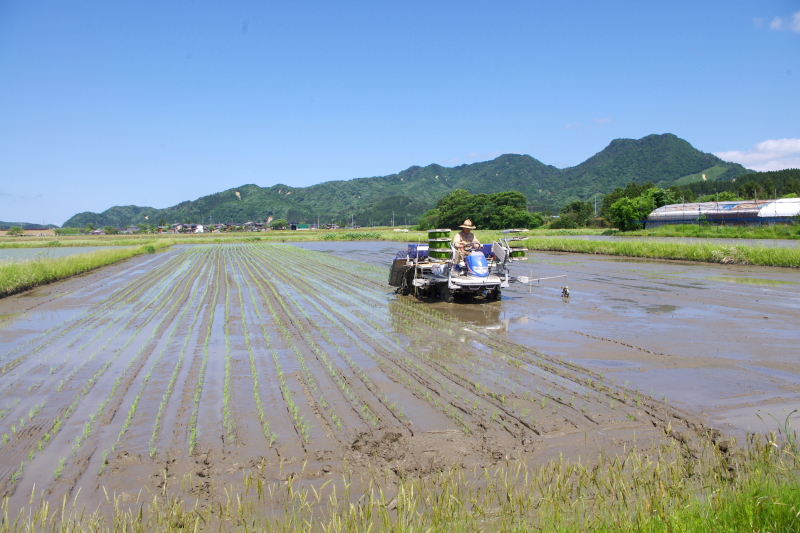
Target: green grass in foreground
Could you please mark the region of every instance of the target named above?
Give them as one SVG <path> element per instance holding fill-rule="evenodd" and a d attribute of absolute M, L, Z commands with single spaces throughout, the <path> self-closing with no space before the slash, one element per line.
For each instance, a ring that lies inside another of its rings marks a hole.
<path fill-rule="evenodd" d="M 752 227 L 717 226 L 699 225 L 669 225 L 653 229 L 624 232 L 618 232 L 614 234 L 621 237 L 628 236 L 678 237 L 713 238 L 766 239 L 800 239 L 800 225 L 783 225 Z"/>
<path fill-rule="evenodd" d="M 86 510 L 66 501 L 52 505 L 31 495 L 28 508 L 10 510 L 8 499 L 0 507 L 0 533 L 15 531 L 181 531 L 212 530 L 216 531 L 435 532 L 520 532 L 524 531 L 654 533 L 701 532 L 755 532 L 786 533 L 800 531 L 800 489 L 796 449 L 788 444 L 781 448 L 772 436 L 751 436 L 744 450 L 731 441 L 703 438 L 693 442 L 671 439 L 652 450 L 631 450 L 620 456 L 603 456 L 589 462 L 569 462 L 558 458 L 537 467 L 508 462 L 500 468 L 471 471 L 455 468 L 425 478 L 405 477 L 396 484 L 386 481 L 382 472 L 370 472 L 358 481 L 348 475 L 316 488 L 295 486 L 294 477 L 278 484 L 264 480 L 256 467 L 245 473 L 240 489 L 225 488 L 226 498 L 204 505 L 187 503 L 170 491 L 191 486 L 191 480 L 176 481 L 164 490 L 131 503 L 110 495 L 107 509 Z M 363 497 L 349 491 L 351 486 L 365 488 Z M 128 495 L 138 490 L 130 486 Z"/>
<path fill-rule="evenodd" d="M 151 252 L 175 244 L 169 240 L 162 240 L 154 243 L 131 248 L 113 248 L 59 258 L 45 258 L 17 261 L 0 261 L 0 297 L 4 297 L 9 295 L 73 276 L 141 254 Z"/>
<path fill-rule="evenodd" d="M 774 248 L 749 246 L 732 244 L 663 242 L 623 241 L 593 241 L 574 239 L 536 238 L 524 241 L 528 250 L 555 251 L 643 258 L 681 260 L 715 263 L 800 268 L 800 248 Z"/>

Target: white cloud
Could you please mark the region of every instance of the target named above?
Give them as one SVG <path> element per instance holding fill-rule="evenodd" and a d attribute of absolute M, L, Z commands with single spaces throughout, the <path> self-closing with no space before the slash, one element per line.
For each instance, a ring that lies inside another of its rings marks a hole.
<path fill-rule="evenodd" d="M 600 126 L 602 126 L 611 122 L 612 122 L 612 119 L 608 118 L 596 118 L 594 122 Z"/>
<path fill-rule="evenodd" d="M 472 152 L 467 156 L 470 158 L 475 158 L 479 156 L 479 153 L 477 152 Z"/>
<path fill-rule="evenodd" d="M 784 19 L 777 16 L 771 21 L 769 25 L 771 30 L 780 30 L 787 29 L 793 32 L 800 33 L 800 11 L 793 13 L 789 19 Z"/>
<path fill-rule="evenodd" d="M 724 160 L 739 163 L 748 168 L 759 171 L 778 170 L 789 168 L 800 168 L 800 139 L 778 139 L 776 140 L 767 140 L 756 144 L 748 151 L 735 151 L 718 152 L 713 154 Z"/>
<path fill-rule="evenodd" d="M 565 125 L 565 129 L 568 130 L 573 130 L 578 129 L 582 126 L 581 125 L 580 123 L 576 123 L 572 124 L 573 123 L 569 123 Z"/>

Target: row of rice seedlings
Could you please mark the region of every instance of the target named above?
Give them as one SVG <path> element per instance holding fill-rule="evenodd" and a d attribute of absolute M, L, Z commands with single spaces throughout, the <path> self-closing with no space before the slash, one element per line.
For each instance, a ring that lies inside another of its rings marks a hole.
<path fill-rule="evenodd" d="M 422 320 L 419 320 L 419 317 L 414 317 L 418 319 L 414 321 L 408 319 L 406 324 L 410 330 L 408 333 L 413 334 L 419 326 L 419 321 L 430 327 L 437 325 L 433 320 L 422 317 Z M 491 398 L 500 403 L 502 408 L 505 409 L 506 405 L 505 398 L 505 394 L 501 394 L 487 391 L 487 389 L 484 384 L 483 389 L 483 395 Z M 367 323 L 380 330 L 381 326 L 368 318 L 368 317 L 361 314 L 356 311 L 353 311 L 354 314 Z M 362 303 L 357 300 L 350 299 L 356 306 L 363 308 L 364 304 L 360 305 L 358 304 Z M 418 355 L 422 355 L 424 359 L 429 359 L 423 351 Z M 313 273 L 314 269 L 310 264 L 307 269 Z M 458 376 L 456 376 L 456 381 L 464 381 Z M 430 402 L 430 395 L 429 393 L 425 395 Z M 512 412 L 516 407 L 509 406 Z M 495 412 L 492 419 L 495 420 Z M 436 378 L 432 374 L 431 377 Z M 484 407 L 484 411 L 486 411 L 486 407 Z M 530 422 L 534 422 L 532 418 Z"/>
<path fill-rule="evenodd" d="M 242 295 L 242 285 L 239 283 L 238 276 L 234 276 L 234 280 L 236 284 L 241 312 L 243 329 L 246 349 L 248 355 L 253 383 L 253 395 L 259 415 L 259 419 L 263 432 L 271 447 L 274 443 L 277 437 L 271 428 L 270 422 L 265 414 L 260 392 L 258 374 L 254 352 L 250 340 L 250 334 L 245 317 L 245 310 L 244 299 Z M 252 298 L 252 291 L 250 293 Z"/>
<path fill-rule="evenodd" d="M 351 387 L 344 376 L 328 357 L 326 352 L 319 346 L 304 326 L 296 323 L 295 325 L 306 344 L 317 357 L 332 379 L 339 387 L 342 392 L 352 405 L 355 411 L 373 427 L 378 426 L 379 418 Z M 286 316 L 292 316 L 291 310 L 287 307 L 276 286 L 265 277 L 265 282 L 269 287 L 275 298 L 281 306 Z M 291 294 L 286 295 L 296 308 L 307 320 L 311 321 L 305 308 L 297 302 Z M 301 368 L 310 375 L 304 360 L 295 347 L 295 351 L 301 363 Z M 272 272 L 276 277 L 281 274 Z M 282 281 L 287 281 L 281 275 Z M 341 425 L 337 423 L 337 428 Z"/>
<path fill-rule="evenodd" d="M 353 370 L 356 376 L 360 378 L 380 402 L 385 404 L 389 411 L 398 416 L 396 405 L 390 402 L 388 396 L 375 386 L 362 369 L 356 365 L 351 356 L 338 346 L 337 351 Z M 427 400 L 455 421 L 466 432 L 471 431 L 464 422 L 460 411 L 461 407 L 442 405 L 432 399 L 429 395 L 425 396 L 420 390 L 420 386 L 414 383 L 407 377 L 405 381 L 401 379 L 400 383 L 404 385 L 408 384 L 409 390 L 417 396 Z M 313 288 L 309 286 L 306 290 L 299 289 L 298 293 L 341 329 L 344 334 L 361 347 L 361 342 L 337 320 L 329 313 L 321 308 L 307 293 Z M 373 359 L 382 367 L 384 363 L 372 350 L 362 348 L 363 352 Z M 367 337 L 374 338 L 376 333 L 365 331 L 357 322 L 353 324 Z M 348 386 L 345 390 L 346 383 L 342 378 L 338 378 L 338 383 L 345 393 L 350 390 Z M 347 320 L 342 311 L 334 306 L 329 306 L 334 313 L 342 315 L 344 320 Z M 297 308 L 304 314 L 304 308 L 293 297 L 289 296 L 290 300 L 294 301 Z M 284 281 L 288 283 L 289 279 L 285 277 L 283 272 L 275 272 L 275 274 L 282 277 Z M 327 363 L 326 367 L 330 372 L 334 372 L 331 364 Z M 323 328 L 320 333 L 327 338 L 327 334 Z M 301 284 L 304 280 L 296 280 L 296 284 Z M 318 274 L 315 278 L 326 280 Z M 326 296 L 331 296 L 330 292 L 324 291 Z M 313 292 L 321 292 L 317 290 Z"/>
<path fill-rule="evenodd" d="M 155 369 L 160 363 L 176 332 L 190 306 L 184 304 L 183 309 L 174 322 L 158 355 L 151 365 L 148 371 L 145 375 L 140 385 L 139 391 L 133 401 L 129 410 L 128 415 L 118 435 L 117 443 L 120 442 L 128 428 L 136 411 L 140 398 L 144 391 Z M 199 283 L 199 278 L 193 282 L 189 297 L 190 302 L 193 298 Z"/>
<path fill-rule="evenodd" d="M 202 303 L 203 297 L 197 303 L 193 317 L 191 318 L 189 330 L 184 335 L 184 340 L 180 350 L 178 360 L 175 365 L 169 382 L 161 400 L 158 411 L 156 415 L 149 443 L 149 455 L 152 459 L 157 452 L 156 442 L 161 425 L 161 420 L 163 416 L 164 410 L 170 398 L 184 359 L 187 346 L 192 336 L 192 332 L 203 307 Z M 200 282 L 208 283 L 209 280 L 214 278 L 209 276 Z M 200 261 L 205 262 L 206 257 L 202 257 Z M 186 305 L 188 308 L 188 301 Z"/>
<path fill-rule="evenodd" d="M 101 328 L 97 329 L 96 325 L 92 324 L 96 331 L 92 338 L 78 348 L 78 353 L 94 339 L 104 334 L 109 329 L 117 324 L 121 318 L 128 317 L 127 323 L 117 329 L 117 334 L 133 323 L 141 314 L 147 310 L 147 304 L 142 303 L 139 309 L 126 310 L 125 305 L 135 302 L 139 303 L 157 300 L 169 284 L 170 279 L 174 279 L 177 274 L 176 265 L 170 261 L 157 270 L 154 275 L 148 274 L 149 279 L 162 282 L 145 285 L 141 283 L 132 283 L 139 289 L 127 291 L 125 287 L 120 291 L 128 294 L 126 299 L 115 299 L 115 304 L 110 310 L 119 313 L 115 315 L 111 315 L 111 319 L 105 321 L 105 325 Z M 66 348 L 78 341 L 82 334 L 79 332 L 71 343 L 67 343 Z M 108 317 L 110 313 L 106 310 L 103 315 Z M 165 273 L 169 279 L 163 279 Z"/>
<path fill-rule="evenodd" d="M 322 335 L 329 345 L 334 346 L 337 352 L 378 401 L 382 403 L 397 417 L 397 406 L 388 401 L 388 396 L 369 378 L 364 370 L 354 360 L 351 354 L 331 340 L 328 333 L 323 327 L 315 332 Z M 339 371 L 335 369 L 333 364 L 326 355 L 307 332 L 302 332 L 304 339 L 318 356 L 342 390 L 349 397 L 353 395 L 346 381 Z M 318 304 L 316 300 L 309 296 L 308 292 L 301 289 L 298 293 L 333 324 L 339 328 L 343 334 L 355 342 L 363 352 L 372 358 L 375 358 L 371 350 L 364 350 L 361 344 L 341 322 L 329 312 Z M 361 407 L 356 399 L 356 406 L 374 428 L 378 424 L 378 417 L 365 405 Z M 290 297 L 296 307 L 304 313 L 305 308 L 295 299 Z M 331 296 L 330 291 L 317 291 L 317 293 L 321 292 L 326 296 Z M 288 281 L 282 273 L 277 274 L 283 281 Z M 335 313 L 339 311 L 331 306 Z M 312 320 L 305 314 L 307 319 Z"/>
<path fill-rule="evenodd" d="M 448 376 L 453 383 L 457 383 L 470 391 L 469 382 L 456 373 L 449 367 L 441 363 L 441 361 L 433 358 L 424 350 L 421 350 L 414 355 L 425 360 L 436 368 L 440 372 Z M 405 334 L 413 338 L 421 339 L 422 337 L 419 331 L 419 324 L 415 321 L 408 319 L 405 322 L 403 330 Z M 420 372 L 427 374 L 430 379 L 436 381 L 440 379 L 434 373 L 408 358 L 405 359 L 406 364 L 413 366 Z M 483 385 L 483 395 L 487 397 L 491 396 L 494 399 L 500 399 L 503 409 L 505 409 L 505 399 L 503 395 L 492 393 L 487 393 L 487 388 Z M 459 410 L 470 411 L 465 405 L 452 405 L 446 413 L 450 416 L 455 412 L 456 406 Z M 382 327 L 370 321 L 365 317 L 356 311 L 353 311 L 355 315 L 372 324 L 376 329 Z M 495 412 L 492 417 L 491 421 L 497 421 L 502 425 L 504 419 Z M 456 416 L 456 422 L 463 426 L 463 422 L 459 412 Z M 432 396 L 427 392 L 424 397 L 430 402 Z M 478 405 L 473 399 L 473 408 L 470 410 L 474 412 Z M 484 413 L 487 411 L 487 406 L 483 405 Z M 476 381 L 476 389 L 480 390 L 479 386 Z M 409 347 L 408 350 L 412 352 L 415 351 Z M 403 350 L 398 345 L 397 350 Z M 459 399 L 457 392 L 455 400 Z M 445 386 L 443 380 L 441 385 Z"/>
<path fill-rule="evenodd" d="M 45 400 L 44 400 L 30 408 L 26 416 L 21 417 L 19 423 L 19 431 L 25 428 L 26 424 L 29 425 L 42 409 L 45 404 Z M 2 442 L 0 446 L 4 447 L 8 445 L 12 438 L 18 434 L 18 430 L 16 424 L 11 424 L 10 429 L 11 436 L 7 433 L 3 433 L 2 438 Z"/>
<path fill-rule="evenodd" d="M 156 298 L 157 306 L 152 311 L 146 322 L 140 325 L 128 339 L 123 346 L 115 350 L 114 354 L 90 379 L 73 401 L 70 407 L 76 407 L 82 398 L 86 396 L 93 386 L 136 338 L 148 321 L 157 316 L 161 317 L 154 327 L 148 340 L 142 344 L 136 355 L 131 359 L 121 375 L 116 378 L 111 389 L 97 408 L 94 414 L 89 414 L 89 420 L 84 421 L 83 432 L 77 436 L 71 450 L 71 456 L 75 456 L 78 449 L 87 439 L 99 420 L 107 405 L 115 395 L 124 377 L 128 374 L 129 370 L 142 355 L 156 338 L 157 333 L 161 326 L 179 303 L 180 297 L 176 300 L 165 314 L 159 314 L 162 309 L 171 301 L 171 297 L 175 294 L 180 284 L 171 285 L 165 283 L 157 296 L 161 296 L 166 290 L 171 288 L 170 294 L 165 298 Z M 64 457 L 54 474 L 57 480 L 64 467 Z M 54 423 L 53 435 L 55 435 L 62 422 L 58 418 Z M 42 441 L 49 442 L 51 437 L 47 432 L 38 444 L 41 450 Z M 103 463 L 100 470 L 102 472 L 109 451 L 105 451 L 103 455 Z M 72 412 L 69 408 L 64 419 Z M 181 294 L 185 293 L 186 284 Z M 145 311 L 146 307 L 138 313 Z"/>
<path fill-rule="evenodd" d="M 299 406 L 294 402 L 291 392 L 286 384 L 285 375 L 280 364 L 277 354 L 270 346 L 269 335 L 263 320 L 258 306 L 251 291 L 250 293 L 253 306 L 259 321 L 262 325 L 262 335 L 275 364 L 279 381 L 279 386 L 288 410 L 292 417 L 295 429 L 305 444 L 309 443 L 309 424 L 299 410 Z M 266 293 L 264 287 L 265 280 L 254 274 L 251 264 L 244 262 L 244 268 L 249 272 L 250 278 L 268 309 L 273 322 L 278 328 L 286 346 L 291 349 L 300 364 L 305 380 L 314 392 L 320 390 L 302 355 L 292 339 L 288 329 L 275 310 L 269 297 Z M 280 301 L 279 296 L 275 297 Z"/>
<path fill-rule="evenodd" d="M 381 368 L 394 380 L 400 383 L 416 396 L 426 400 L 449 417 L 467 433 L 471 431 L 464 421 L 461 412 L 465 410 L 462 405 L 457 405 L 451 401 L 442 404 L 438 392 L 434 400 L 429 391 L 422 392 L 420 385 L 424 389 L 429 388 L 431 384 L 421 381 L 417 384 L 400 371 L 400 367 L 388 365 L 374 350 L 361 348 L 363 352 L 376 361 Z M 370 380 L 362 370 L 358 368 L 350 355 L 343 350 L 337 348 L 345 361 L 353 367 L 354 371 L 365 383 L 368 387 L 372 388 Z M 317 309 L 342 328 L 343 333 L 360 346 L 361 342 L 328 313 L 317 306 L 315 302 L 309 300 Z M 399 358 L 404 360 L 408 366 L 413 367 L 436 381 L 436 376 L 427 369 L 416 363 L 410 358 L 401 356 Z M 354 310 L 354 315 L 372 326 L 378 331 L 382 332 L 381 327 Z M 384 355 L 393 360 L 397 359 L 390 353 L 401 354 L 406 350 L 398 345 Z M 392 412 L 396 413 L 396 406 L 388 402 L 388 395 L 377 396 Z M 376 340 L 375 334 L 365 330 L 357 321 L 353 324 L 367 337 Z M 331 305 L 332 310 L 338 314 L 342 314 L 340 310 Z M 323 336 L 327 335 L 323 332 Z"/>
<path fill-rule="evenodd" d="M 220 284 L 218 283 L 218 279 L 219 272 L 224 271 L 220 269 L 220 260 L 214 266 L 210 278 L 214 288 L 214 294 L 211 302 L 208 308 L 208 314 L 209 318 L 203 343 L 203 357 L 196 384 L 193 396 L 193 406 L 189 424 L 189 453 L 193 455 L 197 444 L 197 423 L 199 412 L 200 402 L 207 365 L 209 358 L 209 344 L 218 297 Z M 219 254 L 214 252 L 218 259 Z"/>
<path fill-rule="evenodd" d="M 188 280 L 193 278 L 187 301 L 191 301 L 198 286 L 199 277 L 195 274 L 202 269 L 202 263 L 196 261 L 195 270 L 188 272 L 184 279 L 186 283 L 175 284 L 169 296 L 162 301 L 160 307 L 164 307 L 170 301 L 171 305 L 165 313 L 161 314 L 161 318 L 152 331 L 150 338 L 142 346 L 136 356 L 133 357 L 115 382 L 113 390 L 121 383 L 154 340 L 161 327 L 184 300 L 184 296 L 189 288 Z M 173 325 L 167 337 L 163 348 L 145 376 L 137 394 L 131 404 L 116 441 L 109 449 L 103 452 L 99 474 L 103 473 L 108 455 L 114 452 L 124 436 L 137 410 L 138 404 L 145 387 L 154 369 L 161 359 L 183 317 L 188 310 L 188 306 L 184 306 L 179 316 L 173 320 Z M 172 298 L 179 287 L 183 287 L 177 297 Z M 158 312 L 158 308 L 153 314 Z"/>
<path fill-rule="evenodd" d="M 232 362 L 231 345 L 229 330 L 230 324 L 230 291 L 229 276 L 230 276 L 229 267 L 228 253 L 227 249 L 224 253 L 226 267 L 223 273 L 225 288 L 225 304 L 223 329 L 225 348 L 224 366 L 225 370 L 223 389 L 223 418 L 224 434 L 226 438 L 226 442 L 233 445 L 235 444 L 234 426 L 230 403 L 231 387 L 231 366 Z"/>
<path fill-rule="evenodd" d="M 340 431 L 343 427 L 342 420 L 334 408 L 322 394 L 316 381 L 301 352 L 292 339 L 291 334 L 280 315 L 276 313 L 271 301 L 273 299 L 279 302 L 283 307 L 284 313 L 288 312 L 282 301 L 282 296 L 275 286 L 266 280 L 274 273 L 263 273 L 259 276 L 253 269 L 261 269 L 261 261 L 254 261 L 251 256 L 243 263 L 263 300 L 268 306 L 274 322 L 277 326 L 286 344 L 292 351 L 300 364 L 303 378 L 309 386 L 315 393 L 319 394 L 319 404 L 322 408 L 321 412 L 329 417 L 329 423 Z M 307 434 L 308 424 L 304 422 L 303 427 L 304 434 Z M 265 282 L 269 289 L 270 295 L 266 294 Z M 291 317 L 291 314 L 283 314 L 287 317 Z M 254 302 L 257 314 L 258 309 Z"/>
<path fill-rule="evenodd" d="M 144 325 L 141 325 L 122 347 L 116 350 L 113 356 L 107 360 L 103 366 L 92 374 L 73 397 L 72 401 L 63 414 L 53 419 L 50 431 L 45 432 L 36 444 L 37 448 L 41 450 L 45 444 L 49 443 L 51 439 L 58 431 L 62 426 L 62 415 L 64 420 L 66 420 L 82 400 L 116 360 L 119 356 L 136 337 L 138 333 Z M 121 328 L 114 337 L 107 342 L 94 353 L 92 357 L 99 353 L 103 353 L 114 338 L 119 335 L 122 330 Z M 79 434 L 72 448 L 72 456 L 81 444 L 82 438 Z M 110 396 L 105 399 L 98 408 L 98 415 L 105 406 Z M 164 284 L 159 296 L 168 289 L 168 285 Z M 117 380 L 112 391 L 115 390 L 121 378 L 121 375 Z M 147 308 L 142 308 L 134 318 L 139 316 Z M 141 348 L 140 353 L 145 350 L 146 344 Z M 167 300 L 163 300 L 161 306 L 165 305 Z M 151 339 L 155 334 L 155 329 L 151 335 Z M 47 401 L 47 400 L 42 403 L 42 408 Z M 177 286 L 171 291 L 174 293 Z M 154 313 L 150 316 L 157 316 Z"/>
<path fill-rule="evenodd" d="M 61 391 L 62 387 L 71 380 L 77 371 L 83 368 L 100 353 L 104 353 L 109 344 L 122 332 L 123 328 L 119 328 L 114 336 L 93 352 L 88 359 L 84 361 L 81 365 L 75 367 L 66 377 L 61 379 L 59 383 L 56 387 L 56 392 Z M 92 340 L 94 340 L 108 328 L 104 328 L 93 335 Z M 126 326 L 132 323 L 138 315 L 138 313 L 127 321 Z M 82 350 L 90 342 L 86 342 L 78 351 Z M 114 320 L 109 324 L 115 323 L 122 315 L 121 315 Z M 70 358 L 70 354 L 65 358 L 65 362 Z M 51 368 L 51 376 L 52 374 L 52 366 Z"/>
<path fill-rule="evenodd" d="M 102 301 L 94 305 L 86 312 L 78 316 L 51 327 L 35 337 L 24 342 L 3 356 L 5 360 L 27 347 L 41 340 L 42 343 L 34 347 L 32 352 L 21 357 L 26 358 L 42 350 L 75 328 L 84 325 L 89 324 L 92 319 L 110 309 L 115 309 L 123 299 L 126 303 L 137 297 L 133 292 L 138 287 L 142 287 L 154 280 L 158 280 L 163 273 L 172 271 L 174 267 L 173 260 L 164 264 L 158 269 L 143 276 L 130 286 L 121 291 L 117 291 Z M 8 372 L 9 360 L 3 366 L 2 373 Z"/>

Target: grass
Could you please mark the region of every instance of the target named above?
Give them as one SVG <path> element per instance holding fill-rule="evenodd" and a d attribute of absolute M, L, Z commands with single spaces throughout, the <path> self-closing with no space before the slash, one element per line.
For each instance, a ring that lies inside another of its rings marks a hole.
<path fill-rule="evenodd" d="M 537 466 L 509 462 L 492 469 L 448 469 L 427 477 L 401 477 L 396 484 L 386 482 L 383 472 L 371 471 L 355 482 L 350 471 L 320 487 L 295 487 L 291 476 L 286 482 L 270 483 L 255 469 L 245 472 L 239 491 L 226 490 L 224 498 L 207 505 L 191 505 L 165 491 L 124 504 L 121 497 L 109 498 L 108 509 L 87 510 L 67 501 L 55 506 L 31 493 L 28 507 L 12 511 L 7 498 L 0 506 L 0 533 L 31 530 L 158 531 L 224 530 L 229 531 L 388 531 L 397 532 L 430 531 L 464 532 L 481 531 L 516 532 L 527 531 L 651 533 L 684 532 L 794 532 L 800 528 L 800 488 L 796 448 L 776 442 L 774 436 L 749 436 L 745 447 L 710 437 L 689 445 L 667 438 L 655 449 L 641 450 L 634 448 L 619 456 L 600 455 L 591 461 L 568 461 L 558 458 Z M 351 487 L 363 487 L 364 496 L 350 492 Z"/>
<path fill-rule="evenodd" d="M 142 254 L 173 245 L 174 240 L 162 240 L 162 241 L 131 248 L 113 248 L 60 258 L 46 258 L 23 261 L 0 261 L 0 298 L 80 274 Z"/>
<path fill-rule="evenodd" d="M 541 238 L 524 241 L 528 250 L 555 251 L 659 259 L 681 260 L 714 263 L 800 268 L 800 248 L 772 248 L 713 243 L 678 243 L 627 241 L 590 241 L 575 239 Z"/>
<path fill-rule="evenodd" d="M 757 239 L 800 239 L 800 225 L 783 225 L 748 227 L 741 226 L 737 227 L 730 226 L 697 225 L 687 224 L 685 225 L 670 225 L 652 229 L 634 231 L 622 233 L 618 232 L 614 234 L 621 237 L 630 236 L 675 237 Z"/>

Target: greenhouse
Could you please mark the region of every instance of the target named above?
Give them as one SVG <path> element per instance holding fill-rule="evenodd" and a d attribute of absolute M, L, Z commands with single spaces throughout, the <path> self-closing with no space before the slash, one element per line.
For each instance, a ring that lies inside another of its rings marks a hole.
<path fill-rule="evenodd" d="M 717 225 L 747 226 L 768 225 L 796 221 L 800 213 L 800 198 L 786 198 L 775 200 L 725 201 L 719 202 L 687 203 L 666 205 L 656 209 L 649 214 L 646 221 L 646 228 L 650 229 L 669 224 L 692 224 L 705 223 Z"/>

